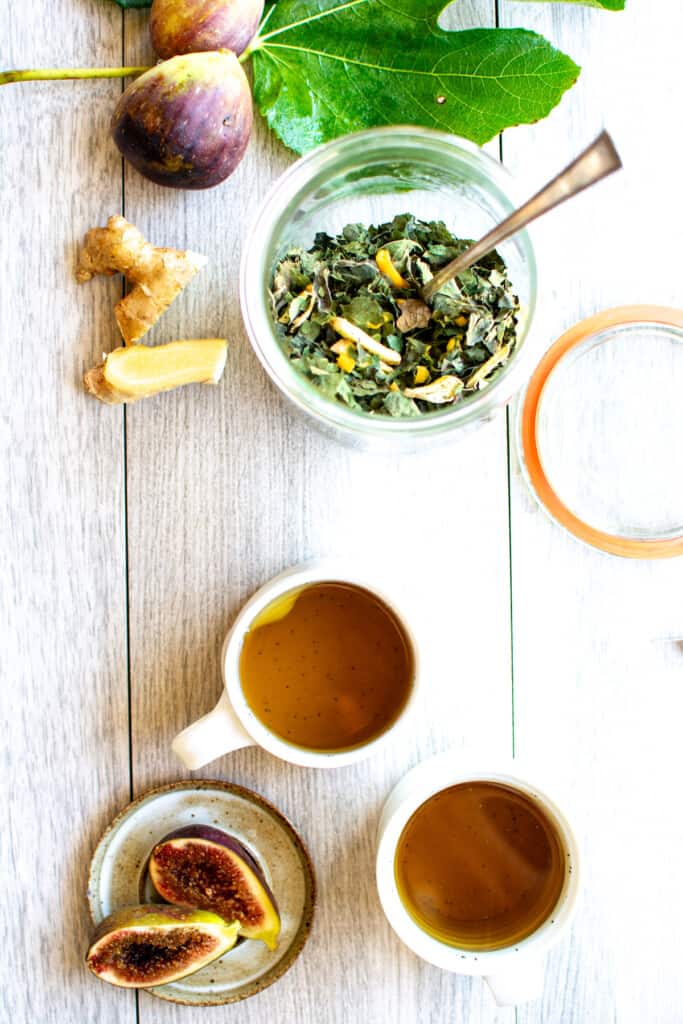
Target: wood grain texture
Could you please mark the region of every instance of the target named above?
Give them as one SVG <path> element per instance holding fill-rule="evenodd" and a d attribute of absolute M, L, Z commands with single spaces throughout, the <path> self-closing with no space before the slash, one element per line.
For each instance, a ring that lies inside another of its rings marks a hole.
<path fill-rule="evenodd" d="M 683 882 L 674 866 L 683 846 L 680 816 L 670 810 L 678 804 L 682 657 L 672 638 L 683 636 L 683 566 L 680 559 L 659 563 L 629 562 L 581 546 L 538 512 L 515 466 L 512 484 L 512 539 L 516 752 L 557 776 L 559 785 L 570 791 L 585 851 L 585 895 L 571 940 L 551 956 L 544 1001 L 518 1010 L 519 1024 L 606 1022 L 672 1024 L 681 1020 L 683 985 L 677 961 L 682 939 Z M 652 10 L 631 1 L 618 16 L 565 6 L 505 4 L 504 23 L 532 26 L 571 54 L 584 69 L 578 84 L 546 122 L 505 134 L 503 152 L 508 167 L 535 188 L 606 126 L 612 132 L 625 164 L 621 173 L 537 225 L 538 261 L 546 271 L 538 324 L 546 345 L 578 319 L 607 307 L 639 301 L 681 306 L 679 274 L 672 272 L 683 242 L 683 217 L 680 198 L 681 137 L 670 125 L 671 103 L 683 99 L 676 42 L 683 28 L 683 12 L 677 0 L 668 0 Z M 574 446 L 590 435 L 590 425 L 577 424 Z M 642 239 L 654 258 L 639 256 Z"/>
<path fill-rule="evenodd" d="M 130 408 L 127 415 L 134 777 L 136 790 L 186 774 L 169 749 L 174 733 L 215 704 L 220 692 L 219 654 L 223 636 L 243 601 L 263 582 L 289 564 L 325 553 L 362 561 L 376 554 L 379 537 L 388 561 L 404 564 L 412 549 L 429 544 L 424 525 L 433 518 L 435 490 L 454 537 L 479 523 L 485 544 L 455 544 L 418 588 L 406 571 L 399 585 L 415 607 L 414 621 L 427 627 L 430 647 L 423 708 L 413 729 L 382 756 L 355 767 L 330 773 L 300 770 L 253 749 L 221 759 L 200 774 L 236 781 L 262 792 L 289 816 L 308 842 L 318 875 L 319 901 L 316 923 L 304 955 L 278 985 L 241 1005 L 205 1013 L 216 1020 L 227 1014 L 238 1024 L 272 1019 L 285 1024 L 435 1020 L 512 1022 L 513 1011 L 497 1011 L 484 987 L 446 975 L 420 962 L 399 943 L 382 916 L 374 886 L 374 838 L 379 809 L 394 782 L 422 756 L 447 747 L 474 750 L 484 743 L 510 752 L 511 724 L 506 456 L 504 417 L 460 447 L 414 459 L 367 457 L 327 441 L 291 412 L 266 379 L 248 345 L 236 300 L 241 243 L 264 191 L 292 158 L 260 125 L 245 160 L 225 186 L 197 195 L 164 192 L 126 172 L 126 215 L 158 243 L 185 245 L 207 253 L 210 262 L 155 329 L 156 341 L 187 334 L 225 334 L 232 342 L 225 382 L 215 391 L 190 390 Z M 140 996 L 142 1024 L 190 1020 L 195 1012 Z M 145 60 L 148 53 L 144 15 L 126 18 L 126 60 Z M 493 23 L 492 4 L 472 4 L 459 12 L 459 24 Z M 461 640 L 455 657 L 452 643 L 453 623 L 460 623 Z M 490 643 L 492 621 L 501 641 Z M 383 525 L 368 531 L 367 520 Z"/>
<path fill-rule="evenodd" d="M 18 1024 L 105 1020 L 114 1024 L 131 1024 L 135 1015 L 135 997 L 94 984 L 83 963 L 90 928 L 85 897 L 89 857 L 101 830 L 129 794 L 122 412 L 105 409 L 84 395 L 80 381 L 83 370 L 109 349 L 116 334 L 111 309 L 121 290 L 116 281 L 77 286 L 74 277 L 75 246 L 82 233 L 119 207 L 121 162 L 106 141 L 108 118 L 119 84 L 8 86 L 1 90 L 2 174 L 0 181 L 0 329 L 4 350 L 2 381 L 2 585 L 0 601 L 5 816 L 1 835 L 3 892 L 0 1019 Z M 1 66 L 82 65 L 98 52 L 103 62 L 120 63 L 121 14 L 98 0 L 59 0 L 50 4 L 3 4 L 0 10 Z"/>
<path fill-rule="evenodd" d="M 676 784 L 683 632 L 681 563 L 627 563 L 583 548 L 547 520 L 524 488 L 514 456 L 508 496 L 506 420 L 494 422 L 459 446 L 415 459 L 366 456 L 335 446 L 294 416 L 267 381 L 248 345 L 236 301 L 240 247 L 263 192 L 292 158 L 259 124 L 247 158 L 230 182 L 208 193 L 186 194 L 157 188 L 125 170 L 125 214 L 156 242 L 206 251 L 210 261 L 153 331 L 153 342 L 197 334 L 229 336 L 232 344 L 225 380 L 217 389 L 189 388 L 130 407 L 125 415 L 82 396 L 79 376 L 116 338 L 111 308 L 121 292 L 118 281 L 72 282 L 75 241 L 120 208 L 124 178 L 105 128 L 119 83 L 65 84 L 0 89 L 3 147 L 0 327 L 11 356 L 3 380 L 4 506 L 10 511 L 2 549 L 3 709 L 6 722 L 8 822 L 0 846 L 9 896 L 4 902 L 0 1017 L 17 1024 L 133 1023 L 137 1001 L 88 978 L 81 962 L 87 939 L 85 872 L 98 833 L 129 797 L 126 601 L 130 602 L 131 735 L 134 792 L 187 775 L 169 750 L 174 733 L 212 706 L 220 692 L 219 652 L 223 636 L 243 601 L 266 579 L 291 563 L 322 553 L 369 561 L 378 547 L 366 520 L 379 520 L 386 563 L 376 570 L 400 591 L 425 642 L 425 698 L 412 727 L 374 760 L 334 772 L 299 770 L 252 748 L 221 759 L 200 774 L 235 781 L 263 793 L 287 814 L 308 842 L 318 874 L 319 900 L 315 929 L 303 956 L 276 986 L 241 1005 L 193 1011 L 140 995 L 141 1024 L 179 1024 L 196 1020 L 297 1024 L 513 1024 L 678 1024 L 681 1018 L 681 830 Z M 513 745 L 508 500 L 511 504 L 515 739 L 517 754 L 573 800 L 586 851 L 586 896 L 571 938 L 551 956 L 544 1000 L 516 1010 L 497 1010 L 483 983 L 445 974 L 419 961 L 401 945 L 382 917 L 373 881 L 376 817 L 390 788 L 416 761 L 438 750 L 505 756 Z M 627 170 L 536 229 L 543 292 L 537 337 L 541 349 L 581 316 L 627 301 L 681 303 L 676 263 L 683 239 L 679 193 L 681 142 L 671 123 L 682 97 L 677 62 L 683 19 L 678 0 L 660 0 L 656 14 L 631 0 L 627 13 L 609 14 L 561 4 L 499 4 L 502 22 L 537 28 L 585 67 L 579 85 L 545 122 L 505 133 L 504 161 L 530 193 L 605 125 L 615 134 Z M 122 12 L 104 0 L 55 0 L 0 8 L 2 67 L 148 60 L 147 12 Z M 466 540 L 418 573 L 420 529 L 438 513 Z M 490 0 L 461 0 L 446 17 L 456 27 L 495 23 Z M 659 258 L 643 262 L 633 251 L 645 236 Z"/>

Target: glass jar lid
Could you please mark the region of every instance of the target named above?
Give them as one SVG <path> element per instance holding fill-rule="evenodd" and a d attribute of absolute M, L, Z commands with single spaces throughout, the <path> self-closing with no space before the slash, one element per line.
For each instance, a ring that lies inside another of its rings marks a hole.
<path fill-rule="evenodd" d="M 531 378 L 520 405 L 519 442 L 526 478 L 539 501 L 562 526 L 582 540 L 606 552 L 639 559 L 683 555 L 683 310 L 644 305 L 617 308 L 592 316 L 571 328 L 549 348 Z"/>

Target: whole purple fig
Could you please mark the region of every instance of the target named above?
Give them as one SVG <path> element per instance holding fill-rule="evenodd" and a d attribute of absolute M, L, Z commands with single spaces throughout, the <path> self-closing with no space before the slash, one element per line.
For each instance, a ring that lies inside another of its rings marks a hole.
<path fill-rule="evenodd" d="M 150 29 L 152 44 L 156 53 L 165 59 L 176 55 L 204 51 L 227 49 L 240 56 L 255 34 L 263 11 L 264 0 L 153 0 L 151 12 Z"/>
<path fill-rule="evenodd" d="M 124 91 L 113 114 L 111 125 L 112 137 L 124 157 L 143 175 L 157 184 L 183 189 L 205 189 L 219 184 L 233 172 L 242 158 L 250 137 L 253 119 L 251 94 L 248 81 L 235 55 L 226 51 L 181 55 L 161 63 L 145 72 Z"/>

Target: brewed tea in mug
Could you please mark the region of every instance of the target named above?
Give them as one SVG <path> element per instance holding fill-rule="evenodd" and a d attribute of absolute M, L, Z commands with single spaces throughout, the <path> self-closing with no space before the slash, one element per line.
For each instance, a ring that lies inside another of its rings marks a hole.
<path fill-rule="evenodd" d="M 337 752 L 368 744 L 385 732 L 398 720 L 411 695 L 415 671 L 413 649 L 395 613 L 378 596 L 359 586 L 343 582 L 323 581 L 304 586 L 278 597 L 255 618 L 244 638 L 238 666 L 243 694 L 252 712 L 271 732 L 290 743 L 314 751 Z"/>
<path fill-rule="evenodd" d="M 403 905 L 418 926 L 438 940 L 464 950 L 489 951 L 512 946 L 537 930 L 552 914 L 565 885 L 566 855 L 558 829 L 544 809 L 527 794 L 511 786 L 491 781 L 469 781 L 445 789 L 433 795 L 416 810 L 403 828 L 396 849 L 394 867 L 397 888 Z"/>

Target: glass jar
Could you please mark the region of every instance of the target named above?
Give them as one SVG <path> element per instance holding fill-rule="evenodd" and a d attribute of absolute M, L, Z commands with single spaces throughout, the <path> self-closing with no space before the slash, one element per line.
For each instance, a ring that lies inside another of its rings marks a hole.
<path fill-rule="evenodd" d="M 571 327 L 546 351 L 530 378 L 518 406 L 517 441 L 520 464 L 529 488 L 543 509 L 571 535 L 604 552 L 625 557 L 647 559 L 683 556 L 683 427 L 683 310 L 651 305 L 635 305 L 602 311 Z"/>
<path fill-rule="evenodd" d="M 385 127 L 349 135 L 318 148 L 292 165 L 275 183 L 260 208 L 243 254 L 240 279 L 241 308 L 250 341 L 264 368 L 283 394 L 327 433 L 354 446 L 408 451 L 463 435 L 502 409 L 528 376 L 533 356 L 528 340 L 536 299 L 536 267 L 531 241 L 524 230 L 498 248 L 521 304 L 517 343 L 512 357 L 490 384 L 476 394 L 453 405 L 415 418 L 403 419 L 354 410 L 322 394 L 291 365 L 280 343 L 271 313 L 268 291 L 276 261 L 292 246 L 309 249 L 317 232 L 337 233 L 349 222 L 382 223 L 406 211 L 424 220 L 441 220 L 458 237 L 478 239 L 519 205 L 511 176 L 499 163 L 470 142 L 442 133 L 414 127 Z"/>

